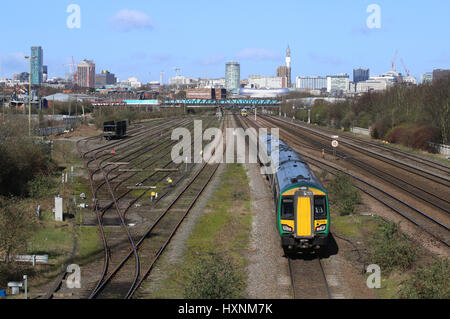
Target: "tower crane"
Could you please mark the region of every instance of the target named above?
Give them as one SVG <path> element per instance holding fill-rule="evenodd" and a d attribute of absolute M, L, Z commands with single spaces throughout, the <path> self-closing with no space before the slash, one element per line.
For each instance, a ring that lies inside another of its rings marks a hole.
<path fill-rule="evenodd" d="M 401 57 L 401 62 L 405 70 L 406 75 L 409 77 L 410 75 L 410 70 L 408 69 L 407 68 L 405 64 L 403 59 Z"/>
<path fill-rule="evenodd" d="M 74 57 L 72 57 L 72 63 L 62 65 L 65 67 L 69 67 L 70 68 L 69 73 L 69 75 L 71 71 L 72 73 L 72 78 L 74 83 L 78 82 L 77 81 L 77 76 L 76 65 L 74 61 Z"/>
<path fill-rule="evenodd" d="M 77 83 L 77 73 L 76 66 L 74 61 L 74 57 L 72 56 L 73 73 L 74 75 L 74 83 Z"/>

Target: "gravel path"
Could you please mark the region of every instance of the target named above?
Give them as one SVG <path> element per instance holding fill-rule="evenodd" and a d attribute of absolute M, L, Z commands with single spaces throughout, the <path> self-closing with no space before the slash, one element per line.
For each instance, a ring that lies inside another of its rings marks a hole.
<path fill-rule="evenodd" d="M 276 220 L 274 214 L 275 210 L 272 195 L 264 177 L 260 173 L 259 165 L 255 164 L 244 164 L 249 176 L 252 201 L 252 213 L 255 215 L 253 220 L 252 227 L 250 247 L 247 258 L 249 263 L 247 269 L 248 279 L 247 294 L 249 299 L 292 299 L 292 290 L 287 259 L 284 256 L 284 252 L 280 244 L 280 239 L 276 227 Z"/>

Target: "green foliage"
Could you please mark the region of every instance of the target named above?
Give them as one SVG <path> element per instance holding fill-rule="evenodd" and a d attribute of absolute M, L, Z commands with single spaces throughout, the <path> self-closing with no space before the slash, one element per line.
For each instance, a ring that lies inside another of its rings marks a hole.
<path fill-rule="evenodd" d="M 8 200 L 3 198 L 0 202 L 0 252 L 8 263 L 11 255 L 22 250 L 26 249 L 26 243 L 28 238 L 30 238 L 33 227 L 33 221 L 27 216 L 25 208 L 20 205 L 20 201 L 13 199 Z"/>
<path fill-rule="evenodd" d="M 4 126 L 0 127 L 0 195 L 7 196 L 26 196 L 28 192 L 29 182 L 40 175 L 47 175 L 55 170 L 55 165 L 51 159 L 46 146 L 28 138 L 27 125 L 24 121 L 16 121 L 10 120 Z"/>
<path fill-rule="evenodd" d="M 425 266 L 421 266 L 418 270 L 414 272 L 413 276 L 404 283 L 400 292 L 400 298 L 417 299 L 450 299 L 450 260 L 446 258 L 444 259 L 435 259 L 434 262 Z"/>
<path fill-rule="evenodd" d="M 218 254 L 214 254 L 210 256 L 204 256 L 197 258 L 189 274 L 189 278 L 184 290 L 184 297 L 190 299 L 235 299 L 242 298 L 245 285 L 245 278 L 234 263 L 230 259 Z"/>
<path fill-rule="evenodd" d="M 39 199 L 52 194 L 57 189 L 55 181 L 55 177 L 46 175 L 40 175 L 28 183 L 29 189 L 29 196 L 33 198 Z"/>
<path fill-rule="evenodd" d="M 448 144 L 450 140 L 450 77 L 435 81 L 430 85 L 422 85 L 410 87 L 398 85 L 394 86 L 383 92 L 369 92 L 353 100 L 331 104 L 318 101 L 312 109 L 312 122 L 316 124 L 348 129 L 352 125 L 366 128 L 373 127 L 371 135 L 375 138 L 385 138 L 389 130 L 405 124 L 412 127 L 425 127 L 438 130 L 439 134 L 435 134 L 430 137 L 440 143 Z M 411 130 L 408 134 L 412 137 L 416 134 Z"/>
<path fill-rule="evenodd" d="M 0 263 L 0 285 L 1 289 L 7 286 L 8 282 L 14 281 L 15 282 L 23 282 L 23 274 L 27 274 L 29 278 L 35 275 L 35 270 L 31 267 L 26 265 L 12 264 Z"/>
<path fill-rule="evenodd" d="M 354 212 L 356 204 L 361 203 L 361 196 L 358 190 L 354 187 L 350 177 L 343 173 L 339 173 L 330 183 L 327 189 L 329 193 L 330 199 L 333 205 L 337 205 L 340 215 L 343 216 L 348 215 Z"/>
<path fill-rule="evenodd" d="M 381 224 L 372 241 L 371 242 L 371 248 L 370 259 L 371 263 L 379 265 L 381 267 L 382 271 L 388 274 L 397 269 L 403 271 L 409 269 L 416 259 L 417 253 L 417 248 L 411 246 L 406 236 L 400 232 L 399 227 L 396 223 L 390 222 Z"/>

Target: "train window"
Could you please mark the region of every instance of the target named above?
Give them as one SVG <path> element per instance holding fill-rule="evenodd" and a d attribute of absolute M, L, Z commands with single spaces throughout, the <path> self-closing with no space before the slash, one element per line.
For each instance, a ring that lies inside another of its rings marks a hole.
<path fill-rule="evenodd" d="M 314 215 L 316 220 L 325 219 L 327 218 L 327 212 L 326 197 L 324 196 L 315 196 L 314 199 Z"/>
<path fill-rule="evenodd" d="M 295 216 L 294 207 L 294 197 L 283 197 L 282 201 L 281 210 L 281 219 L 288 220 L 294 220 Z"/>

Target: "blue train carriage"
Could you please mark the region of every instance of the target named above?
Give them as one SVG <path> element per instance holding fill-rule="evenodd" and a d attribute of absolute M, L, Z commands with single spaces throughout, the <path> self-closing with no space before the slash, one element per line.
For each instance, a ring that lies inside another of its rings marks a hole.
<path fill-rule="evenodd" d="M 310 249 L 320 249 L 328 245 L 330 226 L 330 219 L 328 197 L 326 190 L 300 155 L 289 147 L 285 142 L 279 140 L 279 152 L 278 160 L 271 153 L 271 147 L 273 136 L 269 134 L 260 136 L 260 144 L 263 150 L 258 154 L 261 165 L 276 167 L 276 174 L 267 174 L 274 197 L 278 227 L 283 248 L 289 252 Z"/>

